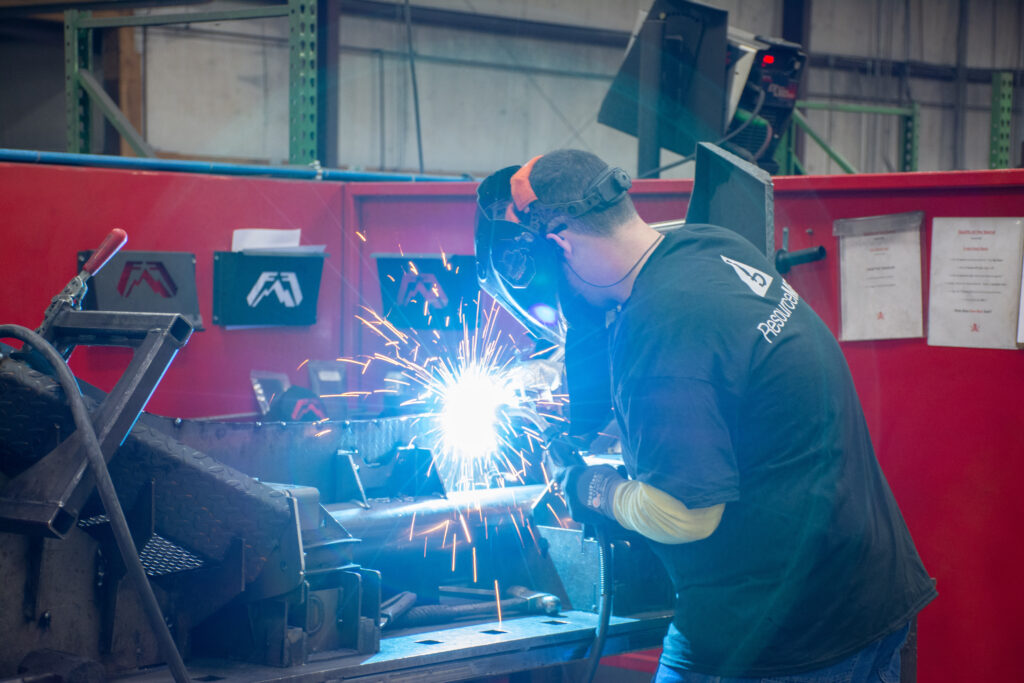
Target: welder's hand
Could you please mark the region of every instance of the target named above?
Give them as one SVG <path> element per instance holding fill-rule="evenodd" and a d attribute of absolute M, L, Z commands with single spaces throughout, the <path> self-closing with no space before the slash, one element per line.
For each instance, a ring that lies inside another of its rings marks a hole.
<path fill-rule="evenodd" d="M 610 521 L 615 523 L 614 508 L 614 494 L 618 487 L 626 481 L 613 466 L 606 465 L 576 466 L 565 469 L 561 474 L 559 481 L 572 518 L 581 524 L 606 524 Z"/>

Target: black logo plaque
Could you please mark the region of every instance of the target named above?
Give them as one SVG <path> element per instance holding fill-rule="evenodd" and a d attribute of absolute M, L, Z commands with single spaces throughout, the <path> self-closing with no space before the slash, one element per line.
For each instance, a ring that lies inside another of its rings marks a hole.
<path fill-rule="evenodd" d="M 195 255 L 187 252 L 119 251 L 91 281 L 83 303 L 83 310 L 92 310 L 161 313 L 179 313 L 198 330 L 203 329 L 199 307 L 195 279 Z M 78 252 L 78 267 L 79 271 L 91 255 L 92 251 Z"/>

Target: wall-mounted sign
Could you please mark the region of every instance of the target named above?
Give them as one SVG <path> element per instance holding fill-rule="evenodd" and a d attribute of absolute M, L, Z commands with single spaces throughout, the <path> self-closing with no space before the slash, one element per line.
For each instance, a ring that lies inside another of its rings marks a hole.
<path fill-rule="evenodd" d="M 928 328 L 928 344 L 935 346 L 956 346 L 974 348 L 1017 349 L 1024 246 L 1024 217 L 935 217 L 932 222 L 932 234 Z"/>
<path fill-rule="evenodd" d="M 915 212 L 835 220 L 832 233 L 839 239 L 840 265 L 841 322 L 840 340 L 847 341 L 923 337 L 923 319 L 920 232 L 925 212 Z"/>
<path fill-rule="evenodd" d="M 469 329 L 475 328 L 476 319 L 475 310 L 478 288 L 475 272 L 475 262 L 472 256 L 458 255 L 446 256 L 406 256 L 376 255 L 383 305 L 382 314 L 397 326 L 422 329 L 462 329 L 464 324 Z"/>
<path fill-rule="evenodd" d="M 195 280 L 195 256 L 190 252 L 120 251 L 89 281 L 89 288 L 83 303 L 83 310 L 94 310 L 159 313 L 179 313 L 189 321 L 196 330 L 202 330 Z M 79 271 L 91 255 L 92 251 L 78 252 L 78 267 Z"/>
<path fill-rule="evenodd" d="M 215 324 L 227 326 L 284 325 L 315 325 L 318 298 L 324 254 L 295 256 L 291 255 L 253 255 L 240 252 L 214 252 L 214 267 L 213 320 Z"/>

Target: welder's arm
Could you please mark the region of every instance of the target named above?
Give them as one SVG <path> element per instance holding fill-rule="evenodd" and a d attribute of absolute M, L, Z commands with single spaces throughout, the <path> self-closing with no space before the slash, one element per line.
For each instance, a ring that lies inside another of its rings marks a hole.
<path fill-rule="evenodd" d="M 583 523 L 600 523 L 602 517 L 616 521 L 625 528 L 636 532 L 658 543 L 677 544 L 701 540 L 711 535 L 719 524 L 725 507 L 724 503 L 704 508 L 688 508 L 679 500 L 655 487 L 642 482 L 625 480 L 612 466 L 601 465 L 588 467 L 577 466 L 568 469 L 562 483 L 573 519 Z"/>
<path fill-rule="evenodd" d="M 724 503 L 702 508 L 689 508 L 672 496 L 655 487 L 639 481 L 632 480 L 621 483 L 614 492 L 613 509 L 615 519 L 625 528 L 636 532 L 656 542 L 664 544 L 678 544 L 701 540 L 711 535 L 717 528 L 725 508 Z"/>

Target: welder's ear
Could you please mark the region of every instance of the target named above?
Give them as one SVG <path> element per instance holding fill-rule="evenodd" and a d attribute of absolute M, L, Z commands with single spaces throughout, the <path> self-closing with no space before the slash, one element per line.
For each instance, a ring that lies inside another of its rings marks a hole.
<path fill-rule="evenodd" d="M 549 233 L 545 235 L 545 238 L 551 241 L 561 253 L 564 258 L 571 257 L 573 249 L 571 240 L 566 237 L 564 232 L 558 232 L 556 233 Z"/>

